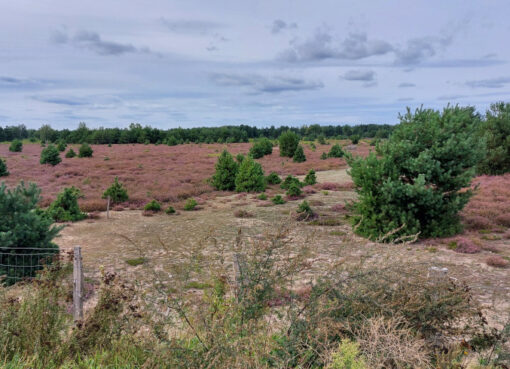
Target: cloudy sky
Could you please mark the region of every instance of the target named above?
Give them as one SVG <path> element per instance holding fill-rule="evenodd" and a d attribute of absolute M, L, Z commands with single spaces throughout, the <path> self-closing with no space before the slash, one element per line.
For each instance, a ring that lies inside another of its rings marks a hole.
<path fill-rule="evenodd" d="M 266 0 L 262 1 L 218 0 L 0 0 L 0 125 L 23 123 L 34 129 L 48 122 L 55 128 L 74 128 L 82 120 L 92 127 L 127 126 L 131 121 L 162 128 L 240 124 L 266 125 L 319 123 L 324 124 L 397 123 L 399 111 L 420 106 L 440 108 L 449 102 L 474 105 L 483 112 L 491 101 L 510 100 L 510 20 L 510 2 L 506 0 L 364 0 Z"/>

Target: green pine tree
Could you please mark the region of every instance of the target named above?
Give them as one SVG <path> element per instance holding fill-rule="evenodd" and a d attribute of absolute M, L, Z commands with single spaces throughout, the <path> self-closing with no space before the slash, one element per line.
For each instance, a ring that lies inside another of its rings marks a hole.
<path fill-rule="evenodd" d="M 231 154 L 225 149 L 218 158 L 218 160 L 215 166 L 216 171 L 212 178 L 212 184 L 217 190 L 228 191 L 234 190 L 236 186 L 236 178 L 238 171 L 240 165 L 236 162 Z"/>
<path fill-rule="evenodd" d="M 62 159 L 60 157 L 58 149 L 53 145 L 50 144 L 45 148 L 41 151 L 40 162 L 40 164 L 50 164 L 54 166 L 60 163 Z"/>
<path fill-rule="evenodd" d="M 7 176 L 9 175 L 9 172 L 7 168 L 6 162 L 1 157 L 0 159 L 0 177 Z"/>
<path fill-rule="evenodd" d="M 300 145 L 298 145 L 294 153 L 293 157 L 293 161 L 299 163 L 304 162 L 306 161 L 306 157 L 304 153 L 303 147 Z"/>
<path fill-rule="evenodd" d="M 103 193 L 102 198 L 106 199 L 109 195 L 112 202 L 113 203 L 119 203 L 127 201 L 129 197 L 127 191 L 123 185 L 123 184 L 118 181 L 118 177 L 115 177 L 114 183 Z"/>
<path fill-rule="evenodd" d="M 249 156 L 244 159 L 239 168 L 235 181 L 235 188 L 237 192 L 263 192 L 266 186 L 265 183 L 264 173 L 260 164 L 256 162 Z"/>

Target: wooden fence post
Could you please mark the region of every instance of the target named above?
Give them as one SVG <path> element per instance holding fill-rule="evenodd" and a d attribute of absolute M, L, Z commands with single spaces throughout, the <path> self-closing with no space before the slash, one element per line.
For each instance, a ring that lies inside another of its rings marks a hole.
<path fill-rule="evenodd" d="M 82 264 L 81 247 L 77 245 L 74 249 L 74 254 L 73 277 L 73 314 L 75 322 L 79 321 L 83 319 L 83 273 Z"/>
<path fill-rule="evenodd" d="M 111 218 L 110 217 L 109 215 L 110 213 L 110 195 L 108 195 L 107 200 L 107 219 Z"/>

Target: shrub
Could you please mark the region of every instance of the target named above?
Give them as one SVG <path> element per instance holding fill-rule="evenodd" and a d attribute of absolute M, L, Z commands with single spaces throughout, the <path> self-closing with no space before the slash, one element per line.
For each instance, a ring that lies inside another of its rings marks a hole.
<path fill-rule="evenodd" d="M 314 170 L 312 168 L 307 174 L 305 177 L 304 182 L 307 185 L 313 185 L 317 183 L 316 174 Z"/>
<path fill-rule="evenodd" d="M 327 143 L 325 136 L 322 134 L 318 136 L 317 141 L 320 145 L 326 145 Z"/>
<path fill-rule="evenodd" d="M 328 157 L 328 155 L 324 152 L 323 152 L 320 157 L 321 160 L 326 160 Z"/>
<path fill-rule="evenodd" d="M 480 120 L 473 107 L 464 108 L 447 106 L 443 112 L 418 108 L 414 114 L 408 109 L 407 114 L 400 117 L 401 122 L 394 130 L 389 140 L 377 148 L 378 154 L 372 153 L 366 158 L 354 158 L 349 155 L 350 172 L 359 200 L 353 204 L 355 229 L 357 233 L 374 240 L 386 235 L 384 242 L 417 234 L 421 237 L 435 237 L 452 235 L 462 230 L 458 212 L 466 205 L 473 191 L 464 189 L 469 186 L 475 172 L 475 166 L 483 155 L 483 151 L 474 133 Z"/>
<path fill-rule="evenodd" d="M 60 163 L 62 159 L 60 157 L 58 149 L 53 145 L 50 144 L 45 148 L 41 151 L 40 162 L 40 164 L 50 164 L 54 166 Z"/>
<path fill-rule="evenodd" d="M 344 156 L 344 152 L 339 144 L 336 144 L 332 146 L 328 154 L 328 157 L 335 158 L 340 158 Z"/>
<path fill-rule="evenodd" d="M 198 205 L 196 200 L 192 198 L 188 198 L 184 206 L 184 210 L 189 211 L 195 210 L 196 206 Z"/>
<path fill-rule="evenodd" d="M 293 161 L 298 163 L 305 162 L 306 160 L 306 156 L 305 156 L 303 147 L 300 145 L 299 144 L 295 151 L 293 157 Z"/>
<path fill-rule="evenodd" d="M 286 193 L 287 196 L 292 197 L 296 197 L 301 196 L 302 193 L 301 186 L 297 185 L 296 183 L 292 183 L 289 187 Z"/>
<path fill-rule="evenodd" d="M 0 158 L 0 177 L 7 176 L 9 175 L 9 170 L 8 172 L 6 161 L 4 159 Z"/>
<path fill-rule="evenodd" d="M 494 255 L 496 256 L 491 256 L 486 259 L 486 264 L 490 266 L 501 268 L 505 268 L 510 264 L 509 260 L 507 260 L 502 257 L 498 255 Z"/>
<path fill-rule="evenodd" d="M 178 142 L 176 138 L 174 138 L 176 137 L 172 135 L 167 138 L 166 143 L 169 146 L 174 146 L 178 145 Z"/>
<path fill-rule="evenodd" d="M 295 133 L 289 130 L 280 135 L 279 140 L 280 156 L 287 157 L 293 157 L 299 143 L 299 136 Z"/>
<path fill-rule="evenodd" d="M 263 193 L 259 195 L 258 194 L 257 199 L 262 200 L 267 200 L 267 195 L 264 193 Z"/>
<path fill-rule="evenodd" d="M 264 174 L 261 165 L 253 160 L 251 157 L 246 157 L 243 161 L 240 166 L 235 180 L 236 190 L 238 192 L 264 192 L 266 185 L 265 186 Z"/>
<path fill-rule="evenodd" d="M 463 237 L 459 237 L 456 241 L 453 241 L 455 246 L 454 247 L 452 243 L 452 248 L 455 252 L 469 254 L 479 253 L 482 250 L 476 245 L 475 245 L 473 241 L 467 238 Z"/>
<path fill-rule="evenodd" d="M 82 220 L 88 216 L 83 212 L 81 211 L 78 204 L 78 200 L 81 196 L 81 191 L 73 186 L 65 189 L 57 195 L 56 201 L 52 202 L 46 211 L 49 217 L 58 222 L 72 222 Z"/>
<path fill-rule="evenodd" d="M 115 177 L 114 182 L 103 194 L 101 198 L 106 199 L 109 195 L 112 202 L 113 204 L 127 201 L 129 197 L 127 191 L 123 185 L 123 184 L 118 181 L 118 177 Z"/>
<path fill-rule="evenodd" d="M 174 207 L 170 206 L 165 210 L 165 213 L 169 215 L 171 214 L 175 214 L 176 213 L 176 209 L 175 211 Z"/>
<path fill-rule="evenodd" d="M 341 341 L 337 350 L 331 356 L 330 364 L 325 369 L 368 369 L 367 365 L 365 364 L 365 360 L 359 351 L 359 344 L 346 339 Z"/>
<path fill-rule="evenodd" d="M 88 157 L 92 157 L 93 153 L 93 151 L 91 147 L 87 143 L 83 143 L 80 147 L 78 157 L 83 158 Z"/>
<path fill-rule="evenodd" d="M 71 148 L 66 154 L 65 157 L 68 158 L 72 158 L 76 156 L 76 155 L 75 151 Z"/>
<path fill-rule="evenodd" d="M 261 138 L 252 145 L 249 152 L 250 156 L 255 159 L 262 158 L 263 156 L 272 154 L 272 144 L 270 140 L 266 138 Z"/>
<path fill-rule="evenodd" d="M 241 209 L 234 211 L 234 216 L 238 218 L 251 218 L 254 216 L 253 213 L 250 212 L 246 210 Z"/>
<path fill-rule="evenodd" d="M 291 176 L 293 175 L 288 175 L 280 186 L 283 189 L 289 189 L 291 185 L 295 184 L 296 185 L 300 187 L 302 187 L 302 183 L 300 182 L 298 178 Z"/>
<path fill-rule="evenodd" d="M 479 172 L 487 174 L 502 174 L 510 171 L 510 103 L 499 102 L 492 104 L 487 112 L 485 121 L 480 125 L 479 136 L 485 139 L 486 143 L 486 155 L 479 165 Z"/>
<path fill-rule="evenodd" d="M 300 203 L 297 210 L 298 216 L 298 220 L 307 220 L 312 218 L 316 215 L 315 214 L 309 204 L 305 199 L 301 204 Z"/>
<path fill-rule="evenodd" d="M 66 150 L 67 146 L 67 144 L 62 140 L 60 140 L 57 144 L 57 148 L 59 152 L 64 152 Z"/>
<path fill-rule="evenodd" d="M 15 189 L 8 189 L 4 183 L 0 184 L 0 244 L 3 250 L 0 256 L 0 275 L 5 276 L 4 283 L 11 284 L 24 277 L 32 277 L 41 269 L 49 254 L 58 252 L 58 246 L 52 242 L 62 228 L 52 226 L 53 221 L 36 207 L 40 199 L 40 190 L 34 183 L 26 187 L 23 180 Z M 6 265 L 30 266 L 28 268 L 10 268 Z M 34 249 L 44 249 L 44 253 L 37 253 Z M 18 257 L 26 254 L 36 254 L 29 257 Z"/>
<path fill-rule="evenodd" d="M 234 160 L 232 156 L 228 151 L 224 150 L 218 158 L 217 162 L 215 166 L 215 173 L 212 178 L 212 184 L 215 188 L 219 190 L 230 191 L 235 189 L 236 185 L 236 177 L 238 172 L 239 166 Z"/>
<path fill-rule="evenodd" d="M 23 146 L 22 141 L 17 139 L 16 139 L 12 141 L 9 147 L 9 151 L 14 152 L 22 152 Z"/>
<path fill-rule="evenodd" d="M 269 184 L 273 185 L 274 184 L 279 184 L 283 181 L 281 179 L 276 172 L 271 172 L 266 178 L 266 182 Z"/>
<path fill-rule="evenodd" d="M 154 199 L 153 199 L 144 206 L 144 209 L 145 211 L 158 212 L 161 210 L 161 206 L 159 202 Z"/>
<path fill-rule="evenodd" d="M 361 139 L 360 135 L 353 135 L 350 137 L 352 144 L 354 144 L 355 145 L 359 143 L 360 137 Z"/>
<path fill-rule="evenodd" d="M 284 204 L 285 202 L 285 201 L 281 195 L 276 195 L 270 200 L 276 205 Z"/>
<path fill-rule="evenodd" d="M 245 155 L 244 155 L 240 153 L 236 155 L 236 160 L 239 164 L 242 163 L 245 158 Z"/>

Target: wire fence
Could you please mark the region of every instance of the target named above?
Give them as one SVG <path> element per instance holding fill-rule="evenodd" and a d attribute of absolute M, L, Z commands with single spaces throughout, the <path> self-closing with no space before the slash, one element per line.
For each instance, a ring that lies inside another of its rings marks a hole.
<path fill-rule="evenodd" d="M 38 271 L 42 270 L 44 267 L 52 264 L 59 260 L 60 252 L 58 248 L 41 248 L 19 247 L 0 247 L 0 283 L 11 285 L 19 281 L 35 277 Z"/>

